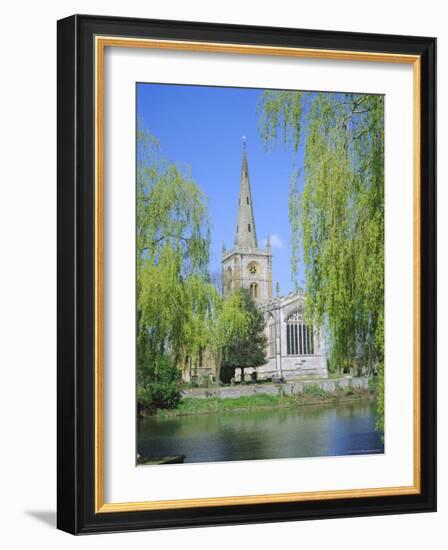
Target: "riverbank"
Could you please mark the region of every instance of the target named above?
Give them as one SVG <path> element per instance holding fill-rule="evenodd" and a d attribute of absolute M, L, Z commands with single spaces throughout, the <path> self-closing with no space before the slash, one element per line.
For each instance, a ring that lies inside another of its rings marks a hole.
<path fill-rule="evenodd" d="M 183 397 L 176 409 L 160 409 L 150 416 L 166 417 L 216 413 L 221 412 L 253 411 L 267 409 L 273 409 L 297 407 L 309 405 L 336 404 L 342 402 L 366 400 L 373 401 L 376 396 L 374 389 L 358 388 L 339 388 L 332 392 L 325 391 L 317 386 L 310 385 L 301 393 L 293 395 L 285 395 L 280 392 L 276 395 L 272 395 L 264 393 L 257 393 L 231 398 L 210 397 L 203 399 L 188 397 Z"/>
<path fill-rule="evenodd" d="M 374 383 L 374 379 L 367 377 L 338 376 L 329 378 L 312 378 L 288 379 L 281 383 L 268 382 L 235 384 L 231 385 L 222 385 L 218 387 L 212 384 L 207 387 L 185 388 L 181 391 L 181 397 L 201 399 L 208 399 L 214 397 L 222 399 L 234 398 L 246 396 L 251 396 L 255 394 L 267 394 L 273 396 L 277 396 L 281 395 L 286 396 L 303 394 L 317 394 L 322 395 L 335 393 L 343 389 L 349 390 L 364 389 L 369 389 Z"/>

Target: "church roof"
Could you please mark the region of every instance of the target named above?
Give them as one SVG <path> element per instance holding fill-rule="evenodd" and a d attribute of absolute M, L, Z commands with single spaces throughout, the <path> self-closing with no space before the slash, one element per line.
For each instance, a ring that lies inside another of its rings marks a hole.
<path fill-rule="evenodd" d="M 303 304 L 304 300 L 304 294 L 302 289 L 298 288 L 296 291 L 292 291 L 286 295 L 282 296 L 277 296 L 265 301 L 259 305 L 261 309 L 266 312 L 279 308 L 295 308 L 298 304 Z"/>

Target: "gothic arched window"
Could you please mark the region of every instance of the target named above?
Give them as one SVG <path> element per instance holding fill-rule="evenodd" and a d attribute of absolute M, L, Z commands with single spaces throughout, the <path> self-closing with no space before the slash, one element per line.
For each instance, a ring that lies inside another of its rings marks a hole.
<path fill-rule="evenodd" d="M 258 284 L 256 283 L 251 283 L 250 286 L 250 294 L 252 297 L 253 298 L 257 298 L 258 296 Z"/>
<path fill-rule="evenodd" d="M 297 310 L 290 314 L 286 321 L 287 347 L 287 355 L 303 355 L 314 354 L 314 340 L 313 327 L 309 326 L 304 323 L 302 311 Z"/>

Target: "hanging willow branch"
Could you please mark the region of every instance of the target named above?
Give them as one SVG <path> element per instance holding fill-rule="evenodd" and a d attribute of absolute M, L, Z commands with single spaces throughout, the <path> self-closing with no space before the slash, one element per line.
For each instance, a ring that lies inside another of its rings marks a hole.
<path fill-rule="evenodd" d="M 330 356 L 330 367 L 335 370 L 347 367 L 354 367 L 370 373 L 377 372 L 381 384 L 383 378 L 384 346 L 384 96 L 355 94 L 273 91 L 265 91 L 259 105 L 259 128 L 266 146 L 270 146 L 281 137 L 284 144 L 304 159 L 303 175 L 293 174 L 288 204 L 292 246 L 291 269 L 293 277 L 297 280 L 299 256 L 302 249 L 306 280 L 306 315 L 310 322 L 327 327 Z M 383 429 L 383 391 L 380 387 L 378 405 L 378 428 Z M 299 194 L 299 183 L 303 185 L 303 191 Z"/>

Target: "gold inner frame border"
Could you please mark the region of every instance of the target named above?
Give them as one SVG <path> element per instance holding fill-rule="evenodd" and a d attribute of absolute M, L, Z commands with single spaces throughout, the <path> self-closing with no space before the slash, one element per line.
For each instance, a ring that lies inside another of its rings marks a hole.
<path fill-rule="evenodd" d="M 421 117 L 421 56 L 384 53 L 251 45 L 117 37 L 113 36 L 96 36 L 94 44 L 95 78 L 95 221 L 95 280 L 95 354 L 94 358 L 95 400 L 95 457 L 94 461 L 95 495 L 95 513 L 141 511 L 269 503 L 292 502 L 421 494 L 421 429 L 420 418 L 421 396 L 420 382 L 421 364 L 420 320 L 421 312 L 421 249 L 420 181 L 421 153 L 420 135 Z M 104 276 L 104 56 L 106 47 L 138 48 L 167 50 L 308 58 L 318 59 L 398 63 L 412 64 L 413 68 L 413 299 L 413 337 L 413 485 L 407 486 L 253 495 L 195 498 L 188 499 L 109 503 L 104 502 Z"/>

